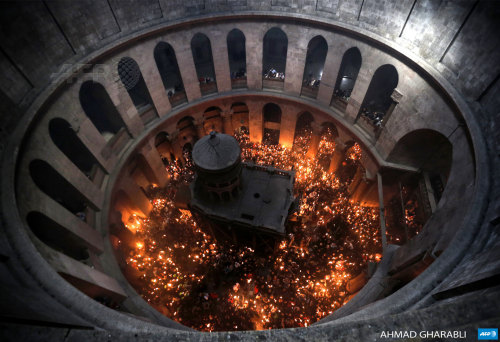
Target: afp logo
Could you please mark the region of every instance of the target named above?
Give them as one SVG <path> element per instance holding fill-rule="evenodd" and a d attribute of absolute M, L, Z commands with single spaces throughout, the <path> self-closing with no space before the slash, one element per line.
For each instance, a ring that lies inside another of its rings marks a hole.
<path fill-rule="evenodd" d="M 496 327 L 495 329 L 491 328 L 485 328 L 481 329 L 478 329 L 478 340 L 498 340 L 498 330 Z"/>

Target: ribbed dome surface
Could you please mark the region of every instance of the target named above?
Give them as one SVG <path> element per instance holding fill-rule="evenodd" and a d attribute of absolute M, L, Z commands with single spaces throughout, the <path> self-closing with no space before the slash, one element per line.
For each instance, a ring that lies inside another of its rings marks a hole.
<path fill-rule="evenodd" d="M 212 171 L 223 170 L 235 164 L 238 160 L 240 156 L 241 150 L 238 143 L 235 138 L 229 135 L 212 131 L 209 135 L 205 136 L 196 142 L 192 153 L 194 164 L 201 169 Z"/>

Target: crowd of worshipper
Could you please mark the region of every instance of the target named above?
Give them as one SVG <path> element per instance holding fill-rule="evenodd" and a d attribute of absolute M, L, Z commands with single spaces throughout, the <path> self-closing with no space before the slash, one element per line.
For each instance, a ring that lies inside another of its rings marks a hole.
<path fill-rule="evenodd" d="M 319 87 L 320 83 L 321 83 L 321 79 L 315 78 L 312 73 L 310 73 L 307 78 L 306 77 L 303 81 L 303 86 L 312 87 L 310 88 L 315 88 Z"/>
<path fill-rule="evenodd" d="M 184 166 L 178 160 L 167 164 L 166 169 L 170 176 L 170 183 L 164 188 L 151 188 L 148 193 L 154 208 L 148 217 L 132 216 L 127 228 L 134 232 L 137 242 L 135 248 L 122 247 L 127 264 L 139 273 L 140 277 L 131 282 L 144 299 L 166 316 L 189 327 L 203 331 L 222 331 L 301 327 L 306 327 L 330 314 L 348 301 L 351 295 L 346 288 L 347 281 L 365 270 L 368 262 L 378 262 L 381 257 L 381 248 L 378 209 L 365 207 L 351 201 L 348 194 L 348 186 L 360 164 L 361 148 L 356 144 L 347 151 L 345 159 L 336 174 L 328 173 L 328 166 L 335 149 L 334 135 L 327 129 L 322 133 L 316 158 L 306 157 L 312 131 L 306 126 L 295 138 L 293 148 L 250 142 L 246 131 L 240 130 L 235 135 L 242 149 L 242 160 L 289 170 L 293 168 L 296 172 L 295 195 L 300 196 L 300 206 L 287 223 L 287 233 L 274 251 L 264 254 L 247 246 L 222 245 L 213 239 L 202 222 L 197 222 L 189 211 L 176 209 L 172 200 L 179 185 L 191 182 L 194 175 L 189 148 L 184 151 L 187 161 Z"/>
<path fill-rule="evenodd" d="M 246 78 L 246 70 L 244 68 L 240 68 L 238 71 L 234 71 L 230 73 L 231 80 L 240 79 Z"/>
<path fill-rule="evenodd" d="M 284 72 L 278 72 L 275 68 L 271 67 L 267 72 L 264 72 L 264 77 L 267 79 L 283 80 L 285 79 L 285 75 Z"/>
<path fill-rule="evenodd" d="M 169 98 L 176 94 L 177 93 L 183 91 L 183 87 L 181 85 L 177 85 L 174 87 L 169 88 L 166 90 Z"/>
<path fill-rule="evenodd" d="M 383 122 L 383 118 L 385 114 L 385 113 L 378 111 L 373 110 L 368 107 L 363 107 L 361 111 L 361 116 L 367 119 L 376 127 L 381 127 Z"/>
<path fill-rule="evenodd" d="M 342 89 L 336 88 L 334 91 L 334 96 L 335 96 L 342 99 L 346 101 L 348 101 L 351 95 L 353 89 Z"/>
<path fill-rule="evenodd" d="M 199 82 L 202 84 L 207 84 L 215 82 L 215 79 L 213 77 L 209 76 L 204 76 L 206 77 L 201 77 L 199 78 Z"/>

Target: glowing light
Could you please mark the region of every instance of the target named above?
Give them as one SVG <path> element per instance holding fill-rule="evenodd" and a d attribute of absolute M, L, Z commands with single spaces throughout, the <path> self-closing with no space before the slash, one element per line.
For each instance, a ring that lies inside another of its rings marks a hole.
<path fill-rule="evenodd" d="M 242 160 L 288 170 L 293 168 L 296 172 L 295 194 L 300 196 L 300 207 L 287 226 L 287 236 L 281 241 L 272 255 L 262 256 L 249 247 L 230 248 L 221 246 L 209 235 L 201 222 L 196 222 L 190 211 L 177 209 L 172 200 L 179 185 L 188 183 L 194 178 L 189 152 L 184 153 L 187 160 L 184 167 L 177 160 L 165 166 L 171 180 L 165 189 L 154 187 L 149 191 L 153 209 L 148 219 L 133 215 L 127 228 L 133 230 L 141 241 L 129 246 L 125 243 L 119 245 L 129 267 L 137 271 L 135 276 L 129 275 L 138 292 L 159 311 L 185 325 L 205 331 L 263 329 L 308 326 L 342 306 L 349 296 L 346 290 L 347 281 L 362 271 L 368 261 L 379 261 L 381 257 L 378 210 L 361 206 L 349 199 L 348 193 L 349 177 L 345 180 L 328 172 L 329 164 L 335 150 L 334 134 L 327 129 L 321 136 L 315 158 L 306 157 L 311 141 L 311 129 L 306 129 L 296 136 L 292 147 L 251 143 L 246 135 L 240 133 L 237 137 L 242 149 Z M 355 143 L 346 154 L 346 164 L 360 162 L 362 149 Z"/>

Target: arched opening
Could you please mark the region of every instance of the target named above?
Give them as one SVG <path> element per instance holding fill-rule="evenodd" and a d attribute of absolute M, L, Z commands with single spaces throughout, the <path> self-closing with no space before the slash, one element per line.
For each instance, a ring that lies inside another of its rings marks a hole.
<path fill-rule="evenodd" d="M 146 124 L 154 120 L 157 116 L 150 94 L 138 65 L 132 57 L 122 57 L 118 64 L 118 73 L 121 81 L 128 93 L 137 109 L 143 123 Z"/>
<path fill-rule="evenodd" d="M 87 221 L 88 210 L 91 203 L 87 202 L 83 195 L 69 182 L 56 171 L 53 167 L 43 160 L 36 159 L 30 162 L 29 167 L 29 171 L 32 179 L 39 189 L 81 220 Z"/>
<path fill-rule="evenodd" d="M 314 120 L 312 114 L 308 112 L 303 112 L 305 113 L 300 114 L 296 122 L 294 137 L 293 148 L 297 150 L 305 153 L 308 149 L 311 141 L 312 129 L 312 124 Z"/>
<path fill-rule="evenodd" d="M 394 102 L 391 97 L 398 83 L 398 74 L 396 68 L 391 65 L 387 64 L 378 68 L 375 72 L 373 76 L 360 109 L 358 116 L 361 120 L 363 126 L 365 122 L 371 127 L 377 129 L 383 126 L 387 120 L 389 115 L 394 108 Z"/>
<path fill-rule="evenodd" d="M 228 33 L 227 38 L 227 44 L 229 64 L 230 68 L 231 83 L 233 89 L 244 88 L 247 86 L 246 81 L 246 40 L 244 35 L 241 31 L 237 29 L 233 29 Z"/>
<path fill-rule="evenodd" d="M 164 164 L 167 165 L 176 159 L 174 153 L 171 142 L 170 143 L 169 134 L 166 132 L 161 132 L 156 135 L 155 140 L 155 146 Z"/>
<path fill-rule="evenodd" d="M 223 130 L 223 124 L 221 114 L 221 109 L 217 107 L 208 107 L 203 114 L 204 123 L 203 121 L 204 130 L 205 134 L 209 135 L 211 131 L 222 132 Z"/>
<path fill-rule="evenodd" d="M 287 53 L 288 40 L 286 35 L 280 28 L 274 27 L 267 31 L 263 40 L 263 87 L 268 88 L 283 89 L 283 87 L 285 76 Z"/>
<path fill-rule="evenodd" d="M 452 160 L 453 147 L 449 140 L 439 132 L 428 129 L 421 129 L 411 132 L 402 137 L 396 144 L 386 160 L 390 162 L 415 167 L 419 172 L 409 172 L 405 173 L 387 170 L 384 174 L 384 194 L 388 215 L 388 232 L 395 243 L 403 243 L 418 233 L 434 211 L 444 191 L 450 172 Z"/>
<path fill-rule="evenodd" d="M 124 130 L 125 125 L 121 117 L 104 87 L 100 84 L 92 81 L 86 81 L 80 86 L 79 97 L 81 105 L 88 118 L 89 118 L 97 129 L 104 137 L 108 141 L 121 130 Z"/>
<path fill-rule="evenodd" d="M 279 143 L 281 123 L 281 117 L 282 113 L 281 108 L 277 105 L 273 103 L 269 103 L 264 106 L 263 111 L 263 143 L 269 145 L 278 145 Z"/>
<path fill-rule="evenodd" d="M 151 186 L 157 185 L 159 183 L 157 178 L 154 173 L 151 167 L 145 158 L 142 154 L 137 154 L 132 160 L 129 164 L 129 174 L 138 186 L 141 187 L 143 191 L 146 195 Z"/>
<path fill-rule="evenodd" d="M 185 93 L 183 82 L 174 50 L 170 44 L 163 42 L 159 42 L 154 49 L 154 58 L 166 92 L 172 107 L 174 107 L 188 101 Z"/>
<path fill-rule="evenodd" d="M 187 142 L 194 144 L 198 138 L 196 128 L 194 124 L 194 119 L 190 116 L 185 116 L 178 121 L 177 125 L 177 129 L 179 133 L 177 138 L 181 147 Z"/>
<path fill-rule="evenodd" d="M 205 35 L 201 33 L 196 33 L 191 40 L 191 48 L 198 79 L 200 84 L 200 90 L 202 95 L 206 95 L 217 92 L 217 88 L 215 72 L 212 53 L 211 44 L 209 38 Z"/>
<path fill-rule="evenodd" d="M 316 98 L 323 73 L 324 66 L 328 49 L 328 45 L 325 39 L 321 36 L 316 36 L 310 40 L 308 45 L 303 77 L 302 88 L 301 95 L 312 98 Z"/>
<path fill-rule="evenodd" d="M 337 127 L 331 122 L 322 122 L 321 127 L 320 140 L 318 150 L 316 157 L 319 165 L 321 165 L 324 170 L 328 170 L 330 173 L 336 171 L 337 167 L 337 164 L 341 162 L 341 160 L 337 160 L 333 157 L 337 154 L 338 155 L 337 159 L 341 159 L 341 154 L 337 149 L 335 140 L 338 136 Z"/>
<path fill-rule="evenodd" d="M 361 54 L 358 48 L 354 47 L 349 49 L 344 53 L 336 81 L 332 98 L 331 105 L 334 106 L 343 111 L 345 110 L 353 89 L 361 66 L 362 60 Z"/>
<path fill-rule="evenodd" d="M 94 156 L 81 141 L 66 120 L 59 118 L 54 118 L 49 123 L 49 135 L 54 143 L 68 158 L 76 166 L 90 179 L 99 185 L 104 177 L 104 173 Z"/>
<path fill-rule="evenodd" d="M 70 231 L 42 213 L 36 212 L 29 212 L 26 218 L 28 225 L 37 238 L 49 247 L 74 259 L 80 261 L 85 260 L 89 258 L 89 253 L 88 248 L 91 247 L 78 236 L 74 234 Z"/>
<path fill-rule="evenodd" d="M 243 103 L 238 102 L 231 105 L 232 117 L 232 126 L 237 134 L 248 135 L 249 133 L 248 129 L 249 125 L 249 111 L 247 105 Z"/>

